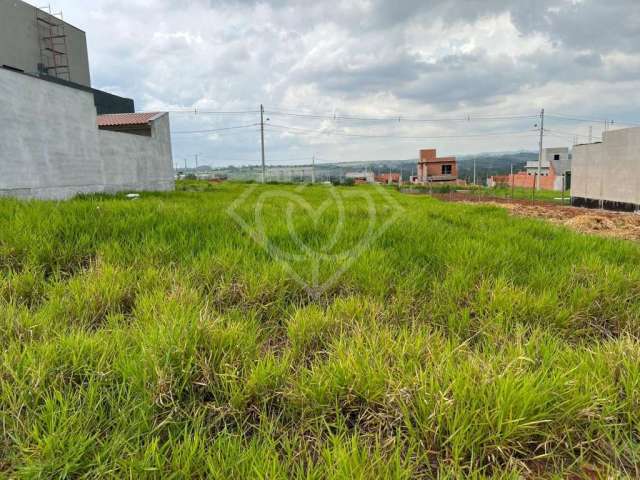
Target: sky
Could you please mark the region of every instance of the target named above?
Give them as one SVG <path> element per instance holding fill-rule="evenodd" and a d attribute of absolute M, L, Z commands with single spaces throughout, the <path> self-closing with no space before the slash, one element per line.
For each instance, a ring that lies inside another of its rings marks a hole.
<path fill-rule="evenodd" d="M 259 105 L 264 104 L 266 157 L 269 164 L 292 164 L 322 162 L 417 158 L 420 148 L 436 148 L 442 156 L 538 149 L 540 110 L 546 109 L 544 146 L 567 146 L 588 141 L 589 127 L 596 141 L 604 129 L 640 125 L 640 0 L 268 0 L 52 0 L 52 8 L 63 11 L 66 20 L 87 32 L 93 87 L 135 99 L 137 111 L 171 110 L 174 164 L 193 166 L 198 153 L 199 163 L 214 166 L 259 164 L 260 156 Z"/>

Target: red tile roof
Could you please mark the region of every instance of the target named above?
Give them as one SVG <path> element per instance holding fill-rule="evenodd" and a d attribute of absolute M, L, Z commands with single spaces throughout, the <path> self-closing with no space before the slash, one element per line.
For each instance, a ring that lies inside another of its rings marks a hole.
<path fill-rule="evenodd" d="M 164 114 L 159 112 L 150 112 L 148 113 L 136 113 L 114 114 L 99 115 L 97 118 L 97 124 L 99 127 L 114 126 L 143 125 L 147 125 L 154 120 Z"/>

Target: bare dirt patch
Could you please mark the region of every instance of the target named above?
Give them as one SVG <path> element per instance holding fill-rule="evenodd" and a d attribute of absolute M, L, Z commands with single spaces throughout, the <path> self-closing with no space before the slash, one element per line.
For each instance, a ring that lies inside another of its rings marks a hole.
<path fill-rule="evenodd" d="M 629 240 L 640 241 L 640 215 L 633 213 L 614 212 L 601 210 L 594 210 L 541 202 L 534 203 L 524 200 L 514 200 L 489 197 L 474 197 L 466 195 L 437 195 L 442 200 L 466 203 L 495 205 L 508 209 L 512 215 L 544 219 L 553 223 L 563 225 L 574 230 L 584 233 L 620 238 Z"/>

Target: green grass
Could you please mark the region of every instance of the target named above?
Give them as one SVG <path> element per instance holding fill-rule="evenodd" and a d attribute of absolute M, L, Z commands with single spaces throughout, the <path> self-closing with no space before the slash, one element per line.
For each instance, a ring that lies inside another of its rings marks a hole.
<path fill-rule="evenodd" d="M 354 264 L 346 257 L 321 262 L 317 274 L 325 281 L 343 267 L 346 272 L 318 296 L 304 288 L 287 267 L 270 256 L 228 215 L 227 209 L 250 185 L 210 185 L 186 181 L 175 194 L 144 194 L 141 200 L 95 196 L 62 203 L 0 200 L 0 475 L 9 478 L 457 478 L 586 477 L 591 472 L 614 478 L 640 475 L 640 246 L 630 242 L 586 236 L 536 220 L 510 217 L 502 208 L 443 203 L 425 196 L 406 196 L 384 189 L 404 209 L 400 218 L 365 248 Z M 331 187 L 258 186 L 237 209 L 249 226 L 254 226 L 256 201 L 263 193 L 272 197 L 261 209 L 266 234 L 283 253 L 301 253 L 287 226 L 316 251 L 323 251 L 340 222 L 340 211 L 332 203 L 314 220 Z M 354 248 L 370 226 L 365 193 L 373 197 L 378 214 L 374 230 L 393 214 L 393 206 L 373 187 L 343 187 L 345 226 L 330 253 Z M 303 279 L 311 279 L 314 258 L 296 258 L 290 265 Z M 286 195 L 300 195 L 303 200 L 290 210 Z"/>
<path fill-rule="evenodd" d="M 543 201 L 557 203 L 562 203 L 562 192 L 550 190 L 541 190 L 535 192 L 535 196 L 533 198 L 537 201 Z M 503 198 L 512 198 L 512 189 L 508 187 L 496 187 L 492 188 L 483 188 L 482 190 L 483 194 Z M 528 188 L 517 187 L 513 189 L 513 199 L 532 200 L 532 189 Z M 565 191 L 564 195 L 565 203 L 569 204 L 571 195 L 569 191 Z"/>
<path fill-rule="evenodd" d="M 531 188 L 515 187 L 513 190 L 508 187 L 499 186 L 491 188 L 485 187 L 479 187 L 471 185 L 466 186 L 446 185 L 440 186 L 418 185 L 405 186 L 416 193 L 422 191 L 425 193 L 431 192 L 437 194 L 445 194 L 456 191 L 465 193 L 471 196 L 481 196 L 503 198 L 508 199 L 541 201 L 555 203 L 562 203 L 562 192 L 550 190 L 543 190 L 532 192 Z M 570 204 L 570 191 L 564 192 L 564 204 Z"/>

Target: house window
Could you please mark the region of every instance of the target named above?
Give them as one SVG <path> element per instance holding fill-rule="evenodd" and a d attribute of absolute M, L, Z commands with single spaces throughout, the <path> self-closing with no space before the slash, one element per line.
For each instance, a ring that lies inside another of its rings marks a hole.
<path fill-rule="evenodd" d="M 557 161 L 561 160 L 560 159 L 560 155 L 559 154 L 555 154 L 554 156 L 554 160 Z"/>
<path fill-rule="evenodd" d="M 451 175 L 452 173 L 452 165 L 442 165 L 442 175 Z"/>

